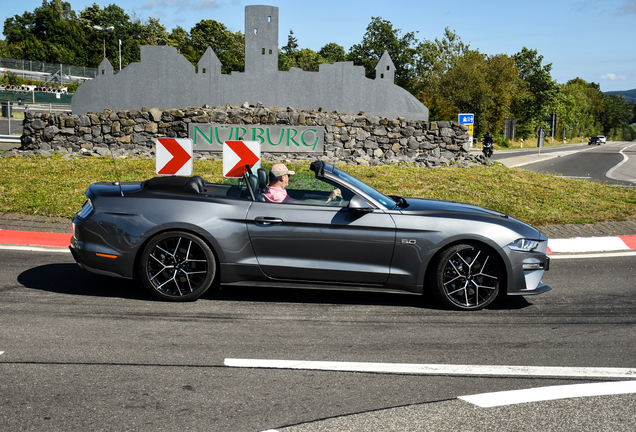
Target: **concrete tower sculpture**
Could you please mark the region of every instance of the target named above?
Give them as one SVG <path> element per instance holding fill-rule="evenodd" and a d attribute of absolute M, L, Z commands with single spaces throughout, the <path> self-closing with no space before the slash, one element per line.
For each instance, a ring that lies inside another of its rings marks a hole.
<path fill-rule="evenodd" d="M 364 112 L 369 115 L 392 118 L 403 117 L 410 120 L 428 120 L 428 109 L 412 95 L 394 83 L 395 67 L 388 53 L 384 52 L 377 65 L 375 79 L 366 78 L 364 68 L 349 62 L 339 62 L 332 64 L 321 64 L 317 73 L 294 68 L 287 71 L 278 71 L 278 37 L 279 17 L 278 8 L 273 6 L 245 6 L 245 72 L 221 73 L 221 63 L 212 49 L 208 48 L 198 63 L 198 70 L 171 46 L 141 46 L 141 63 L 132 63 L 116 75 L 107 59 L 100 64 L 98 77 L 81 85 L 73 96 L 72 109 L 74 114 L 111 110 L 136 110 L 143 106 L 166 109 L 208 105 L 212 106 L 237 105 L 261 102 L 264 106 L 292 107 L 299 109 L 319 109 L 354 114 Z"/>

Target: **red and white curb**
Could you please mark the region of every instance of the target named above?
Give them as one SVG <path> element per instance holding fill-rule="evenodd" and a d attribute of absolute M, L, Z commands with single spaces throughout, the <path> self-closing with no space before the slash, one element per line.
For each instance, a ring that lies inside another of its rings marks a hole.
<path fill-rule="evenodd" d="M 25 231 L 3 230 L 0 229 L 0 245 L 18 245 L 24 247 L 34 247 L 32 246 L 64 248 L 68 250 L 72 234 L 50 233 Z"/>
<path fill-rule="evenodd" d="M 629 236 L 601 237 L 570 238 L 568 239 L 548 239 L 548 253 L 571 253 L 594 252 L 623 251 L 636 249 L 636 234 Z"/>
<path fill-rule="evenodd" d="M 636 235 L 629 236 L 601 237 L 572 238 L 566 239 L 548 239 L 548 253 L 573 253 L 596 252 L 623 251 L 636 249 Z M 49 233 L 24 231 L 4 230 L 0 230 L 0 245 L 9 245 L 54 247 L 67 248 L 70 244 L 71 234 Z"/>

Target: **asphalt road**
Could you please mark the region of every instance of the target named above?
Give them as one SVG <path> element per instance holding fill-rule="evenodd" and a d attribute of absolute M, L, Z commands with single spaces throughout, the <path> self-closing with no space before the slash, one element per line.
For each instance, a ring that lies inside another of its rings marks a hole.
<path fill-rule="evenodd" d="M 561 431 L 636 430 L 636 394 L 567 399 L 481 409 L 456 397 L 485 392 L 603 381 L 597 377 L 572 378 L 432 375 L 225 367 L 226 358 L 433 364 L 636 368 L 636 287 L 630 278 L 636 265 L 636 255 L 581 259 L 554 259 L 544 281 L 555 289 L 541 296 L 506 298 L 484 311 L 469 314 L 441 309 L 433 302 L 408 295 L 402 295 L 244 288 L 211 293 L 196 302 L 180 304 L 155 301 L 133 282 L 95 275 L 79 270 L 68 253 L 0 250 L 0 381 L 0 430 L 97 431 L 175 431 L 260 431 L 270 429 L 289 432 L 348 430 L 353 431 L 496 430 Z"/>
<path fill-rule="evenodd" d="M 606 144 L 599 146 L 590 146 L 586 144 L 577 144 L 554 147 L 546 147 L 539 150 L 535 148 L 509 151 L 502 151 L 496 152 L 491 159 L 509 165 L 512 160 L 519 161 L 524 169 L 561 176 L 617 185 L 634 187 L 636 183 L 636 142 L 611 141 Z"/>

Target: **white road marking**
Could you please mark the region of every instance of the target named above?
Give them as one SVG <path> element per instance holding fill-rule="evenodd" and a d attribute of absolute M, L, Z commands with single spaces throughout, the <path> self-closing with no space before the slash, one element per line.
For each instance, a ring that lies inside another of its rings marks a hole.
<path fill-rule="evenodd" d="M 487 393 L 465 396 L 461 396 L 458 398 L 483 408 L 542 401 L 570 398 L 624 394 L 636 393 L 636 381 L 620 381 L 617 382 L 590 383 L 544 387 L 516 390 Z"/>
<path fill-rule="evenodd" d="M 551 260 L 566 259 L 571 259 L 594 258 L 606 258 L 617 257 L 632 256 L 636 256 L 636 251 L 630 250 L 631 251 L 619 252 L 588 253 L 572 254 L 561 254 L 563 255 L 555 254 L 551 254 L 550 257 Z"/>
<path fill-rule="evenodd" d="M 70 253 L 69 247 L 39 246 L 32 246 L 10 245 L 6 245 L 0 244 L 0 249 L 5 250 L 16 250 L 25 251 L 48 252 L 57 252 Z"/>
<path fill-rule="evenodd" d="M 623 152 L 626 150 L 630 148 L 636 144 L 632 144 L 622 149 L 619 153 L 623 156 L 623 160 L 606 172 L 605 176 L 612 179 L 616 180 L 631 181 L 636 181 L 635 179 L 630 179 L 626 180 L 617 178 L 613 176 L 614 171 L 621 167 L 624 164 L 629 160 L 629 157 Z"/>
<path fill-rule="evenodd" d="M 629 250 L 630 248 L 618 237 L 577 237 L 579 238 L 559 239 L 548 239 L 548 246 L 553 253 L 564 253 L 612 251 L 621 250 Z"/>
<path fill-rule="evenodd" d="M 0 351 L 0 355 L 4 354 L 4 351 Z"/>
<path fill-rule="evenodd" d="M 501 376 L 513 376 L 526 377 L 530 376 L 543 377 L 573 377 L 596 378 L 636 378 L 636 368 L 618 368 L 527 366 L 473 365 L 427 364 L 381 363 L 357 362 L 315 361 L 289 360 L 248 359 L 241 359 L 225 358 L 224 365 L 232 367 L 255 368 L 268 368 L 333 371 L 383 373 L 396 373 L 434 375 Z"/>

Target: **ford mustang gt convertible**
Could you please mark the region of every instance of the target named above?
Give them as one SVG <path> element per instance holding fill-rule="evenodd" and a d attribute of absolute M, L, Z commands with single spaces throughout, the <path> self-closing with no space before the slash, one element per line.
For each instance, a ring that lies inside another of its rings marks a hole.
<path fill-rule="evenodd" d="M 268 172 L 261 168 L 225 183 L 207 183 L 200 177 L 158 177 L 139 182 L 101 182 L 90 185 L 86 192 L 87 200 L 73 220 L 73 235 L 70 248 L 77 263 L 84 269 L 98 274 L 126 278 L 139 278 L 153 295 L 163 300 L 184 301 L 197 299 L 212 286 L 282 287 L 413 293 L 432 292 L 442 304 L 454 309 L 475 310 L 486 307 L 499 295 L 535 295 L 551 289 L 540 281 L 549 264 L 547 238 L 534 228 L 505 214 L 475 206 L 453 202 L 385 195 L 343 171 L 323 161 L 311 162 L 312 174 L 294 174 L 286 191 L 293 201 L 283 203 L 269 202 L 262 197 L 267 188 Z M 336 187 L 341 192 L 336 200 L 326 199 Z"/>

